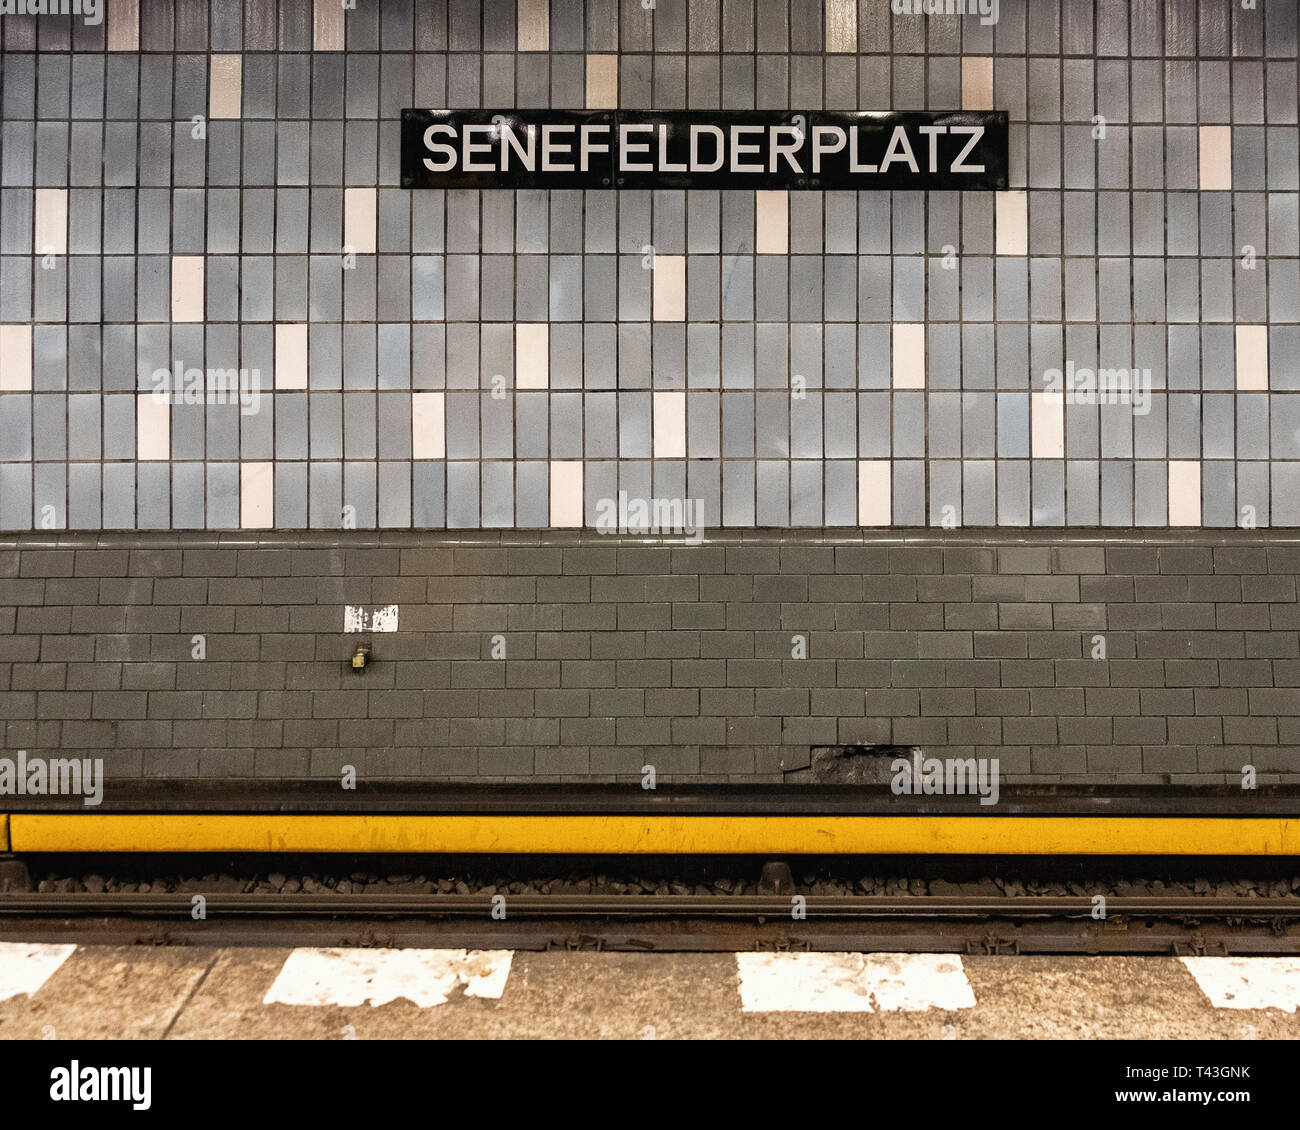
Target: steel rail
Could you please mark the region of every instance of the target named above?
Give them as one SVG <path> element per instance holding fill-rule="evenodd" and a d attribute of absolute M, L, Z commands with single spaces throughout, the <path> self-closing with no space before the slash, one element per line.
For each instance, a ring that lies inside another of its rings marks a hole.
<path fill-rule="evenodd" d="M 301 946 L 659 952 L 831 951 L 987 955 L 1073 954 L 1186 955 L 1300 955 L 1300 898 L 1111 898 L 1105 920 L 1094 919 L 1090 897 L 803 896 L 802 906 L 793 895 L 705 896 L 604 895 L 506 896 L 504 920 L 490 895 L 273 895 L 218 893 L 204 896 L 202 915 L 195 915 L 194 891 L 163 894 L 0 894 L 0 939 L 120 946 Z"/>
<path fill-rule="evenodd" d="M 664 895 L 563 895 L 309 894 L 206 893 L 195 890 L 156 894 L 0 893 L 0 916 L 46 917 L 119 915 L 180 916 L 190 919 L 196 897 L 202 897 L 205 914 L 262 917 L 491 917 L 493 909 L 502 909 L 509 918 L 791 918 L 793 909 L 810 918 L 1094 918 L 1093 897 L 1011 896 L 996 898 L 970 896 Z M 1300 897 L 1115 897 L 1105 899 L 1105 919 L 1144 917 L 1168 919 L 1280 921 L 1300 919 Z"/>

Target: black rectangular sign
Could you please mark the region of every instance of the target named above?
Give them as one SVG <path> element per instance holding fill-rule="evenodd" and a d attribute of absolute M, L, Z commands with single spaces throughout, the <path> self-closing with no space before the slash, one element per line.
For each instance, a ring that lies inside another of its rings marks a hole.
<path fill-rule="evenodd" d="M 738 111 L 696 112 L 526 110 L 439 111 L 406 108 L 402 120 L 402 185 L 409 188 L 856 189 L 1006 189 L 1008 181 L 1008 115 L 1005 111 L 901 112 L 812 112 Z"/>

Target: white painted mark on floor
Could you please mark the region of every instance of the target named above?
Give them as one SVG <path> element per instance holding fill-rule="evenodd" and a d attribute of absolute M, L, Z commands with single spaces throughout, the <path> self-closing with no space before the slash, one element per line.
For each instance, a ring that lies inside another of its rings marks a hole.
<path fill-rule="evenodd" d="M 1288 957 L 1185 957 L 1180 960 L 1196 980 L 1201 990 L 1215 1007 L 1238 1009 L 1263 1009 L 1274 1008 L 1294 1014 L 1300 1004 L 1300 958 Z"/>
<path fill-rule="evenodd" d="M 77 948 L 75 944 L 53 944 L 0 942 L 0 1002 L 25 993 L 31 995 L 41 988 Z"/>
<path fill-rule="evenodd" d="M 478 951 L 426 949 L 299 949 L 292 951 L 264 998 L 263 1004 L 358 1006 L 367 1003 L 376 1006 L 404 997 L 422 1008 L 444 1004 L 455 995 L 499 1000 L 510 972 L 512 951 Z"/>
<path fill-rule="evenodd" d="M 864 1012 L 972 1008 L 976 1002 L 959 956 L 943 954 L 800 953 L 737 953 L 742 1009 L 748 1012 Z"/>

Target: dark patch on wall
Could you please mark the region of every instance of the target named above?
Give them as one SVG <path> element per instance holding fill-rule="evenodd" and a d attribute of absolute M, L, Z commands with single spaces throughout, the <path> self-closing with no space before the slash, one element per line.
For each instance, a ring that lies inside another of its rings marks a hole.
<path fill-rule="evenodd" d="M 891 745 L 860 745 L 822 746 L 811 750 L 807 766 L 794 769 L 787 768 L 783 779 L 790 784 L 814 783 L 819 784 L 881 785 L 889 784 L 893 776 L 891 765 L 898 758 L 910 759 L 918 747 Z"/>

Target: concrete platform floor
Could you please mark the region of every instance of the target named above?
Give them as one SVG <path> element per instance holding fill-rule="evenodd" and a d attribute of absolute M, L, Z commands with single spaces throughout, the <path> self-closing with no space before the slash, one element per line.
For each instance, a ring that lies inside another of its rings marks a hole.
<path fill-rule="evenodd" d="M 0 942 L 0 1039 L 83 1038 L 199 1039 L 544 1038 L 616 1039 L 845 1037 L 903 1039 L 1062 1038 L 1073 1039 L 1300 1039 L 1300 958 L 974 957 L 939 955 L 779 954 L 654 954 L 417 950 L 304 950 L 237 948 L 133 948 L 53 946 Z"/>

